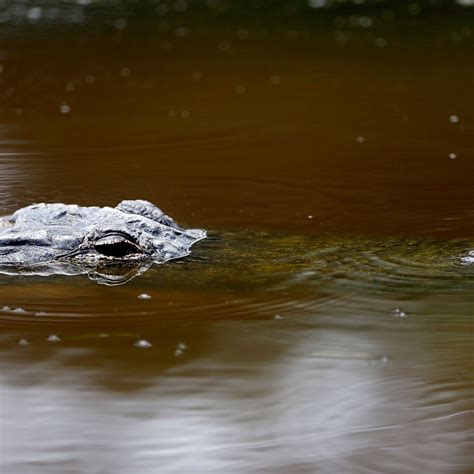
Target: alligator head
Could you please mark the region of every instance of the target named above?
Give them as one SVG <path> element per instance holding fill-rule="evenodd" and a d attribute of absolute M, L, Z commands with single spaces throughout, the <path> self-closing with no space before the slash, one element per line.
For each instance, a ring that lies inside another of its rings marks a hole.
<path fill-rule="evenodd" d="M 13 214 L 0 219 L 0 273 L 23 273 L 44 275 L 50 268 L 50 274 L 68 274 L 87 273 L 107 275 L 106 280 L 117 281 L 116 275 L 129 274 L 130 267 L 121 273 L 118 268 L 137 266 L 141 268 L 147 267 L 152 263 L 162 263 L 187 256 L 193 244 L 206 237 L 206 232 L 198 229 L 184 230 L 172 219 L 155 206 L 147 201 L 123 201 L 114 208 L 108 207 L 82 207 L 75 205 L 53 204 L 37 204 L 18 210 Z M 106 267 L 115 267 L 113 271 L 103 272 Z"/>

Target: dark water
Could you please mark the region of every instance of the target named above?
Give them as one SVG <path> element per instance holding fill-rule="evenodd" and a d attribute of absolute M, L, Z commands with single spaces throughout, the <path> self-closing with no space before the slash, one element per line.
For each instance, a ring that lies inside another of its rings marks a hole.
<path fill-rule="evenodd" d="M 150 199 L 184 226 L 207 228 L 212 238 L 197 245 L 188 259 L 152 269 L 121 286 L 107 287 L 85 277 L 0 276 L 0 464 L 2 473 L 170 473 L 193 472 L 326 473 L 387 472 L 467 473 L 473 470 L 474 266 L 461 261 L 474 247 L 474 125 L 473 10 L 461 2 L 399 4 L 388 2 L 359 4 L 267 2 L 210 2 L 206 5 L 190 2 L 159 2 L 107 5 L 97 2 L 27 4 L 3 2 L 0 11 L 0 212 L 4 215 L 33 202 L 64 202 L 85 205 L 116 205 L 121 199 Z M 137 341 L 149 341 L 151 348 L 135 347 Z"/>

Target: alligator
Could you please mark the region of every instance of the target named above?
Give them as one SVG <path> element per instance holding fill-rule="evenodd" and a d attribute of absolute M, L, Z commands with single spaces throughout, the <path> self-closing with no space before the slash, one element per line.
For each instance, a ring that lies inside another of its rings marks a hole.
<path fill-rule="evenodd" d="M 379 280 L 390 286 L 410 285 L 417 286 L 424 280 L 424 286 L 452 281 L 471 285 L 474 265 L 473 241 L 421 239 L 402 237 L 375 238 L 355 235 L 350 236 L 332 235 L 308 236 L 286 235 L 247 231 L 243 233 L 222 231 L 208 235 L 204 230 L 182 228 L 171 218 L 146 200 L 123 201 L 115 207 L 84 207 L 61 204 L 34 204 L 0 219 L 0 274 L 49 276 L 87 274 L 89 278 L 101 284 L 112 285 L 122 284 L 143 273 L 156 263 L 160 264 L 188 256 L 194 243 L 206 238 L 185 266 L 168 265 L 161 269 L 160 284 L 183 288 L 188 285 L 233 288 L 250 286 L 254 289 L 276 285 L 331 281 L 366 280 L 374 283 Z"/>
<path fill-rule="evenodd" d="M 171 260 L 180 259 L 190 254 L 190 248 L 198 241 L 207 237 L 206 231 L 199 229 L 184 229 L 152 203 L 142 200 L 124 200 L 115 207 L 84 207 L 59 203 L 49 204 L 42 203 L 30 205 L 0 219 L 0 272 L 10 274 L 50 275 L 55 274 L 71 275 L 89 273 L 92 278 L 106 284 L 121 283 L 142 272 L 155 263 L 161 264 Z"/>

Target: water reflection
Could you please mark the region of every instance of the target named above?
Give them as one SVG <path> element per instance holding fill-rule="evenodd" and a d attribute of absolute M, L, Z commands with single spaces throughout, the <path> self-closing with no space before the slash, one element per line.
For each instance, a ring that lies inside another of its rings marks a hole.
<path fill-rule="evenodd" d="M 98 283 L 110 286 L 123 285 L 140 275 L 149 269 L 153 262 L 130 265 L 112 265 L 94 268 L 91 267 L 77 266 L 73 264 L 64 264 L 52 262 L 44 265 L 37 265 L 30 267 L 0 266 L 0 274 L 12 276 L 37 276 L 48 277 L 54 275 L 70 276 L 87 275 L 88 278 Z"/>
<path fill-rule="evenodd" d="M 470 319 L 472 306 L 434 296 L 409 303 L 411 319 L 396 320 L 386 310 L 389 303 L 372 301 L 372 315 L 336 300 L 315 310 L 287 312 L 283 320 L 259 321 L 161 325 L 158 321 L 138 331 L 154 344 L 150 349 L 136 349 L 132 343 L 138 335 L 129 329 L 113 335 L 96 331 L 107 330 L 104 324 L 78 338 L 77 331 L 63 331 L 61 343 L 47 343 L 46 336 L 52 329 L 27 328 L 20 331 L 31 341 L 28 347 L 15 346 L 15 333 L 2 337 L 2 425 L 9 438 L 2 443 L 2 460 L 9 472 L 35 468 L 36 472 L 63 472 L 70 469 L 89 470 L 91 458 L 107 470 L 155 472 L 158 464 L 165 473 L 183 470 L 198 461 L 200 472 L 263 470 L 310 472 L 317 468 L 329 472 L 364 469 L 385 470 L 388 463 L 399 472 L 411 472 L 413 465 L 434 472 L 457 470 L 470 461 L 470 452 L 466 437 L 470 427 L 470 388 L 462 380 L 472 339 L 464 330 Z M 426 329 L 434 325 L 442 327 L 449 317 L 452 330 L 442 335 Z M 176 357 L 176 346 L 185 341 L 187 351 Z M 26 428 L 29 420 L 42 427 L 40 432 Z M 29 447 L 28 462 L 24 455 L 25 442 Z M 424 443 L 407 442 L 422 436 Z"/>

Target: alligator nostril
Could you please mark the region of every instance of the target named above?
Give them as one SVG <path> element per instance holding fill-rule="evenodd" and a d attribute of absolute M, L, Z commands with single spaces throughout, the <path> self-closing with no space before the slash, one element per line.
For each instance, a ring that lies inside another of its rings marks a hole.
<path fill-rule="evenodd" d="M 123 258 L 127 256 L 135 254 L 140 253 L 135 245 L 124 241 L 119 242 L 111 243 L 97 243 L 95 246 L 95 250 L 99 253 L 106 256 L 118 258 Z"/>

